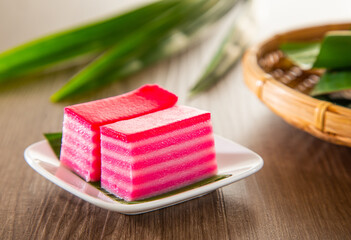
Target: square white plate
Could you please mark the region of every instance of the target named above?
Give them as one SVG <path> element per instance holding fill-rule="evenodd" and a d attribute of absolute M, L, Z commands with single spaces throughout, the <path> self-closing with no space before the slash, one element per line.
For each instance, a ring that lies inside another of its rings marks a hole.
<path fill-rule="evenodd" d="M 263 165 L 263 161 L 260 156 L 248 149 L 238 144 L 219 136 L 215 136 L 215 145 L 218 168 L 218 174 L 229 174 L 232 176 L 193 189 L 170 196 L 151 201 L 134 204 L 123 204 L 112 199 L 96 188 L 89 184 L 66 168 L 62 166 L 46 140 L 32 144 L 25 150 L 24 155 L 26 161 L 32 168 L 47 179 L 69 192 L 84 200 L 102 208 L 130 215 L 144 213 L 173 205 L 195 198 L 202 196 L 210 192 L 244 178 L 256 172 L 261 169 Z"/>

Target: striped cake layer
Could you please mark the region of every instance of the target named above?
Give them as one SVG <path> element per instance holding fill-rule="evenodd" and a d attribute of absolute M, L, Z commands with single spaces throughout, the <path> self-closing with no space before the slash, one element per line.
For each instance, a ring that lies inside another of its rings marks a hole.
<path fill-rule="evenodd" d="M 215 165 L 214 159 L 215 155 L 210 149 L 206 149 L 206 150 L 197 154 L 193 154 L 183 158 L 179 158 L 175 159 L 172 163 L 165 164 L 161 164 L 148 168 L 146 172 L 140 171 L 134 174 L 132 178 L 126 171 L 116 172 L 115 169 L 104 166 L 103 171 L 104 176 L 112 181 L 117 180 L 123 184 L 118 187 L 138 189 L 143 188 L 148 185 L 152 184 L 156 181 L 166 181 L 179 174 L 180 171 L 185 171 L 191 169 L 195 166 L 208 165 L 212 166 Z"/>
<path fill-rule="evenodd" d="M 99 181 L 101 174 L 100 157 L 100 144 L 99 137 L 96 132 L 81 123 L 80 119 L 78 119 L 73 116 L 67 114 L 64 116 L 63 131 L 61 154 L 60 159 L 63 164 L 71 169 L 87 181 Z"/>
<path fill-rule="evenodd" d="M 187 144 L 191 144 L 190 140 L 195 141 L 194 145 L 200 144 L 202 138 L 209 139 L 213 142 L 212 132 L 212 128 L 209 121 L 205 121 L 207 122 L 197 124 L 191 127 L 155 137 L 150 138 L 145 141 L 134 142 L 130 143 L 126 143 L 117 139 L 107 136 L 102 133 L 103 140 L 101 143 L 104 152 L 113 154 L 114 156 L 119 155 L 121 160 L 132 163 L 135 162 L 139 162 L 140 156 L 146 157 L 147 156 L 151 157 L 156 154 L 159 154 L 159 152 L 169 152 L 169 150 L 164 147 L 170 146 L 174 148 L 179 148 L 179 144 L 187 142 Z M 177 143 L 178 145 L 174 144 Z"/>
<path fill-rule="evenodd" d="M 65 108 L 64 113 L 63 136 L 60 159 L 62 163 L 71 169 L 87 181 L 99 181 L 101 169 L 100 148 L 100 126 L 118 121 L 132 118 L 174 106 L 178 98 L 173 94 L 155 85 L 146 85 L 136 90 L 119 96 L 70 106 Z"/>
<path fill-rule="evenodd" d="M 160 166 L 168 167 L 175 164 L 181 164 L 186 159 L 196 158 L 203 155 L 205 153 L 213 153 L 209 150 L 214 148 L 213 137 L 211 133 L 206 134 L 206 135 L 179 143 L 173 142 L 170 141 L 168 146 L 151 153 L 141 154 L 135 157 L 123 155 L 106 149 L 104 147 L 104 137 L 102 137 L 102 156 L 103 158 L 102 167 L 116 172 L 119 174 L 129 175 L 130 170 L 133 170 L 133 178 L 139 176 L 139 172 L 146 174 L 151 170 Z"/>
<path fill-rule="evenodd" d="M 199 167 L 195 167 L 192 169 L 181 174 L 175 175 L 174 179 L 169 179 L 169 181 L 156 181 L 149 185 L 143 188 L 136 189 L 124 188 L 119 187 L 120 182 L 117 180 L 113 183 L 109 182 L 107 179 L 101 178 L 101 185 L 103 188 L 119 197 L 123 198 L 127 201 L 131 201 L 144 199 L 178 189 L 183 187 L 200 181 L 213 176 L 217 174 L 217 166 L 212 165 L 203 168 Z"/>
<path fill-rule="evenodd" d="M 126 142 L 127 136 L 120 138 L 115 136 L 120 136 L 127 133 L 123 132 L 116 133 L 111 131 L 117 129 L 118 124 L 108 125 L 101 128 L 101 140 L 102 168 L 101 184 L 104 188 L 118 196 L 128 201 L 145 198 L 156 195 L 185 186 L 209 177 L 215 175 L 217 171 L 217 164 L 215 158 L 214 141 L 211 123 L 209 119 L 208 113 L 190 108 L 177 106 L 172 108 L 140 117 L 140 119 L 133 119 L 129 120 L 133 126 L 136 121 L 154 116 L 159 121 L 156 125 L 154 120 L 144 125 L 144 131 L 149 125 L 154 125 L 157 127 L 148 129 L 149 137 L 139 139 L 134 137 L 132 142 Z M 180 121 L 187 124 L 178 124 L 178 126 L 187 126 L 183 128 L 175 129 L 173 125 L 174 121 L 179 123 Z M 187 114 L 179 115 L 179 107 L 182 112 Z M 162 113 L 167 116 L 161 119 Z M 105 131 L 107 126 L 110 131 Z M 121 121 L 119 126 L 124 125 Z M 187 120 L 192 124 L 188 125 Z M 167 130 L 167 125 L 171 126 Z"/>
<path fill-rule="evenodd" d="M 153 153 L 136 156 L 135 158 L 125 155 L 121 155 L 117 153 L 107 150 L 103 150 L 104 158 L 106 165 L 111 165 L 111 169 L 113 167 L 122 171 L 126 169 L 131 169 L 135 172 L 140 171 L 146 171 L 149 166 L 153 166 L 156 164 L 166 163 L 170 161 L 175 159 L 184 157 L 191 154 L 205 150 L 208 148 L 213 147 L 213 141 L 212 136 L 208 135 L 208 136 L 201 137 L 187 142 L 184 144 L 176 144 L 168 146 Z"/>

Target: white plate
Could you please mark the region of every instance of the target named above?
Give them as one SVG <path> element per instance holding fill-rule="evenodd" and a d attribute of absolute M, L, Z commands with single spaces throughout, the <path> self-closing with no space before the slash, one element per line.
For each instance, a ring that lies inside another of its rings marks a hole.
<path fill-rule="evenodd" d="M 218 174 L 231 174 L 231 176 L 208 184 L 203 186 L 157 200 L 146 202 L 128 205 L 115 201 L 96 188 L 87 183 L 69 170 L 62 166 L 47 142 L 44 140 L 31 145 L 24 151 L 24 156 L 28 164 L 37 172 L 49 180 L 62 188 L 88 202 L 105 209 L 131 215 L 138 214 L 155 210 L 173 205 L 195 198 L 202 196 L 210 192 L 244 178 L 256 172 L 261 169 L 263 165 L 263 161 L 260 156 L 248 149 L 238 144 L 219 136 L 215 136 L 215 144 L 218 167 Z"/>

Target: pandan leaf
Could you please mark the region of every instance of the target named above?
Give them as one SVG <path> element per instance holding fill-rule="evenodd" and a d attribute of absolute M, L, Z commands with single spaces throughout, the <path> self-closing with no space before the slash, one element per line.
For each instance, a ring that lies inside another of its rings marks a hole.
<path fill-rule="evenodd" d="M 140 56 L 145 53 L 150 45 L 154 47 L 167 34 L 182 21 L 189 14 L 190 6 L 194 7 L 197 5 L 188 3 L 188 1 L 179 1 L 177 5 L 173 6 L 160 14 L 148 25 L 132 34 L 115 46 L 108 50 L 76 75 L 62 88 L 51 97 L 52 101 L 57 102 L 82 92 L 94 90 L 112 81 L 110 74 L 115 69 L 121 68 Z M 200 2 L 196 1 L 198 5 Z"/>
<path fill-rule="evenodd" d="M 310 95 L 314 96 L 332 93 L 335 92 L 351 89 L 351 70 L 333 71 L 329 70 L 324 73 L 320 79 L 320 80 L 313 89 L 310 94 Z"/>
<path fill-rule="evenodd" d="M 171 45 L 175 42 L 167 41 L 175 35 L 184 37 L 184 42 L 189 43 L 191 35 L 202 27 L 206 23 L 211 23 L 227 12 L 234 6 L 237 0 L 222 2 L 217 0 L 207 1 L 198 1 L 179 1 L 179 5 L 165 11 L 153 21 L 142 29 L 136 32 L 127 38 L 118 45 L 107 51 L 75 76 L 62 88 L 51 97 L 52 101 L 56 102 L 85 92 L 94 90 L 114 81 L 121 79 L 143 69 L 152 63 L 166 57 L 180 49 L 188 45 L 183 43 L 175 47 Z M 210 11 L 213 6 L 215 11 Z M 209 17 L 208 12 L 213 13 Z"/>
<path fill-rule="evenodd" d="M 143 28 L 144 25 L 153 20 L 156 15 L 174 5 L 177 4 L 176 1 L 161 1 L 136 9 L 115 17 L 73 29 L 50 35 L 30 42 L 9 50 L 0 54 L 0 83 L 8 79 L 44 69 L 57 63 L 92 52 L 98 52 L 118 43 L 122 39 L 139 29 Z"/>
<path fill-rule="evenodd" d="M 340 69 L 344 68 L 351 67 L 351 31 L 330 31 L 324 36 L 321 46 L 320 51 L 316 60 L 313 65 L 314 68 Z"/>
<path fill-rule="evenodd" d="M 0 84 L 9 80 L 29 74 L 35 73 L 63 62 L 77 58 L 87 57 L 91 58 L 100 55 L 98 59 L 81 72 L 74 76 L 75 81 L 71 81 L 58 92 L 51 97 L 54 102 L 72 96 L 94 90 L 109 82 L 122 79 L 145 68 L 149 65 L 165 58 L 187 46 L 193 42 L 191 38 L 205 26 L 221 18 L 234 7 L 238 0 L 221 1 L 217 0 L 170 0 L 168 1 L 159 1 L 128 12 L 121 15 L 80 27 L 50 35 L 9 50 L 0 54 Z M 162 21 L 160 17 L 176 6 L 181 6 L 177 14 L 169 14 Z M 163 24 L 156 28 L 152 29 L 157 19 Z M 117 58 L 116 62 L 112 61 Z"/>
<path fill-rule="evenodd" d="M 160 195 L 146 199 L 137 201 L 133 201 L 129 202 L 119 198 L 103 189 L 101 186 L 100 182 L 94 182 L 90 183 L 91 185 L 99 190 L 109 197 L 118 202 L 122 204 L 136 204 L 154 201 L 160 199 L 175 195 L 184 192 L 203 186 L 229 177 L 233 175 L 229 174 L 224 174 L 222 175 L 217 175 L 203 180 L 188 186 Z M 62 133 L 45 133 L 44 135 L 52 149 L 55 153 L 59 160 L 60 156 Z"/>
<path fill-rule="evenodd" d="M 321 43 L 319 42 L 287 42 L 282 44 L 281 43 L 280 48 L 287 57 L 297 65 L 301 67 L 303 69 L 310 69 L 313 65 L 319 53 L 321 47 Z"/>

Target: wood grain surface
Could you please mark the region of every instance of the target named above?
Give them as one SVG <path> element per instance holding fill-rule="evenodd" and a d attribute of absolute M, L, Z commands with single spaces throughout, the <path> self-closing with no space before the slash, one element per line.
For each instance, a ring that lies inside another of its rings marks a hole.
<path fill-rule="evenodd" d="M 49 97 L 75 73 L 77 69 L 72 69 L 26 80 L 20 86 L 8 85 L 0 87 L 0 157 L 0 233 L 1 239 L 351 239 L 351 148 L 343 147 L 324 142 L 292 127 L 276 116 L 251 93 L 243 83 L 241 66 L 237 66 L 224 80 L 210 91 L 193 99 L 187 98 L 187 91 L 199 75 L 209 57 L 209 44 L 214 44 L 216 40 L 208 39 L 176 56 L 160 63 L 123 82 L 115 83 L 102 90 L 75 101 L 83 101 L 116 95 L 133 89 L 147 83 L 157 83 L 179 95 L 180 103 L 211 111 L 213 120 L 214 129 L 216 133 L 246 146 L 262 156 L 265 162 L 263 169 L 256 174 L 204 196 L 181 204 L 141 215 L 129 216 L 105 210 L 85 202 L 46 180 L 27 165 L 23 157 L 23 151 L 29 145 L 43 139 L 42 133 L 60 131 L 62 126 L 63 107 L 74 102 L 54 104 L 49 102 Z M 44 21 L 45 15 L 37 15 L 40 11 L 39 5 L 47 1 L 34 0 L 33 4 L 39 8 L 14 20 L 15 9 L 22 3 L 28 5 L 29 0 L 0 1 L 0 51 L 52 29 L 56 29 L 70 25 L 63 14 L 56 14 L 57 20 L 51 19 L 49 25 Z M 94 8 L 90 6 L 81 9 L 81 19 L 71 13 L 72 20 L 77 22 L 85 20 L 89 14 L 94 12 Z M 34 33 L 27 32 L 29 16 L 37 16 L 39 25 L 34 27 Z M 111 5 L 118 9 L 118 4 L 110 2 L 97 15 L 111 11 Z M 6 22 L 10 27 L 2 26 Z M 61 25 L 60 19 L 66 23 Z"/>

